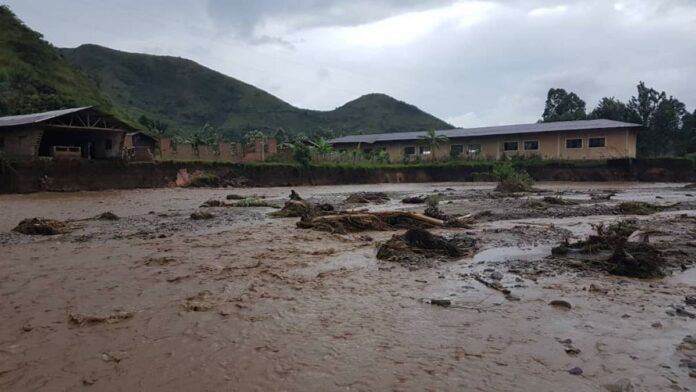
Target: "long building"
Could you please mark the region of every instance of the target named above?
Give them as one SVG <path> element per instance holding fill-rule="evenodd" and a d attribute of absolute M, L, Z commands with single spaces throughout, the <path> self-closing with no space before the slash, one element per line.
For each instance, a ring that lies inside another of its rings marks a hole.
<path fill-rule="evenodd" d="M 602 119 L 590 120 L 510 125 L 475 128 L 462 128 L 436 131 L 436 135 L 445 136 L 448 140 L 433 150 L 425 140 L 426 132 L 386 133 L 348 136 L 330 140 L 335 149 L 344 152 L 359 150 L 364 153 L 386 151 L 392 161 L 418 159 L 439 159 L 450 157 L 477 159 L 502 159 L 503 157 L 536 156 L 546 159 L 579 160 L 589 160 L 623 158 L 635 158 L 637 134 L 643 127 L 637 124 Z"/>

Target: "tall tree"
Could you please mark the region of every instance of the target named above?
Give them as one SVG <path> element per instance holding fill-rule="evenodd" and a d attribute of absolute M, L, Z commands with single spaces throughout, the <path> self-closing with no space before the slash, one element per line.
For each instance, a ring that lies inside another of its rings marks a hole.
<path fill-rule="evenodd" d="M 613 97 L 603 97 L 600 101 L 595 109 L 587 116 L 592 119 L 604 119 L 627 122 L 641 123 L 641 119 L 636 111 L 628 107 L 628 105 Z"/>
<path fill-rule="evenodd" d="M 683 118 L 687 113 L 684 104 L 672 96 L 667 96 L 665 92 L 659 92 L 652 88 L 648 88 L 642 80 L 637 86 L 638 94 L 630 100 L 628 107 L 637 113 L 642 123 L 648 129 L 638 134 L 638 153 L 642 156 L 663 156 L 678 153 L 681 148 L 677 148 L 678 140 L 682 132 Z"/>
<path fill-rule="evenodd" d="M 551 88 L 548 92 L 544 111 L 542 115 L 542 121 L 547 122 L 564 121 L 581 120 L 587 118 L 586 109 L 586 103 L 576 94 L 572 92 L 568 93 L 565 89 L 559 88 Z"/>

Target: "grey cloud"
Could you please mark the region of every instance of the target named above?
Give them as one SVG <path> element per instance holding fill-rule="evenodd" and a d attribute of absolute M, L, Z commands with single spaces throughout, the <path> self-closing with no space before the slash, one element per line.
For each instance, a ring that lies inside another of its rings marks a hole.
<path fill-rule="evenodd" d="M 456 0 L 296 0 L 292 1 L 262 0 L 236 1 L 232 2 L 223 0 L 207 0 L 207 7 L 211 18 L 216 21 L 218 27 L 231 28 L 243 37 L 252 36 L 256 27 L 266 22 L 284 23 L 290 29 L 331 26 L 343 26 L 359 24 L 379 20 L 386 17 L 410 11 L 427 9 L 453 3 Z"/>

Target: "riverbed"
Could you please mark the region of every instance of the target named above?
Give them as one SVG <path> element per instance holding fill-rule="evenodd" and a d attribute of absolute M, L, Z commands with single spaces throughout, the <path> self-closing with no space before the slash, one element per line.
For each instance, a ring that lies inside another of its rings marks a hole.
<path fill-rule="evenodd" d="M 684 365 L 692 357 L 683 342 L 696 333 L 696 320 L 673 310 L 685 304 L 685 296 L 696 294 L 696 196 L 681 183 L 539 183 L 536 192 L 512 197 L 495 195 L 492 183 L 421 183 L 293 188 L 306 199 L 347 209 L 423 211 L 424 206 L 402 204 L 402 197 L 439 192 L 441 209 L 448 213 L 476 214 L 479 218 L 470 228 L 432 230 L 440 234 L 464 233 L 478 239 L 477 255 L 416 270 L 375 259 L 377 245 L 402 231 L 380 231 L 340 234 L 297 229 L 297 218 L 270 218 L 271 207 L 226 207 L 206 208 L 215 218 L 195 221 L 189 218 L 207 199 L 222 200 L 229 194 L 264 197 L 267 202 L 282 206 L 291 188 L 158 189 L 16 195 L 0 195 L 0 390 L 189 391 L 193 390 L 306 391 L 346 390 L 601 391 L 630 384 L 636 391 L 695 390 L 693 370 Z M 658 241 L 679 243 L 683 267 L 670 269 L 666 278 L 646 280 L 621 277 L 595 271 L 560 269 L 549 258 L 553 247 L 566 240 L 579 240 L 592 232 L 594 225 L 632 218 L 654 231 Z M 21 219 L 39 216 L 68 222 L 70 232 L 53 236 L 28 236 L 10 231 Z M 632 200 L 671 206 L 655 215 L 630 217 L 615 214 L 616 203 Z M 391 200 L 385 204 L 345 205 L 346 195 L 358 191 L 383 191 Z M 472 273 L 489 274 L 502 273 L 501 283 L 511 290 L 513 300 L 471 278 Z M 575 201 L 574 205 L 538 205 L 542 197 L 552 195 Z M 112 222 L 92 218 L 108 210 L 121 218 Z M 591 194 L 615 192 L 611 200 L 593 200 Z M 433 306 L 431 299 L 450 299 L 450 307 Z M 548 305 L 556 299 L 569 303 L 570 309 Z"/>

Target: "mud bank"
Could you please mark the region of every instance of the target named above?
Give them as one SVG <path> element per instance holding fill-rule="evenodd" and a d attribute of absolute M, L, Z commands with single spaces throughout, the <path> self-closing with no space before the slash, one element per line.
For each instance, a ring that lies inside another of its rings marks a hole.
<path fill-rule="evenodd" d="M 455 165 L 371 168 L 314 166 L 309 168 L 281 164 L 253 165 L 218 163 L 167 162 L 130 164 L 118 161 L 38 161 L 27 163 L 15 163 L 0 170 L 0 193 L 26 193 L 42 191 L 83 191 L 115 189 L 157 188 L 173 186 L 179 171 L 184 169 L 190 172 L 201 171 L 215 175 L 226 181 L 243 182 L 249 186 L 282 186 L 440 182 L 456 181 L 463 182 L 490 180 L 492 165 L 484 163 Z M 616 160 L 599 163 L 554 163 L 530 164 L 523 161 L 514 164 L 525 169 L 538 181 L 636 181 L 691 182 L 696 181 L 696 165 L 693 161 L 681 159 L 652 159 L 648 160 Z"/>

